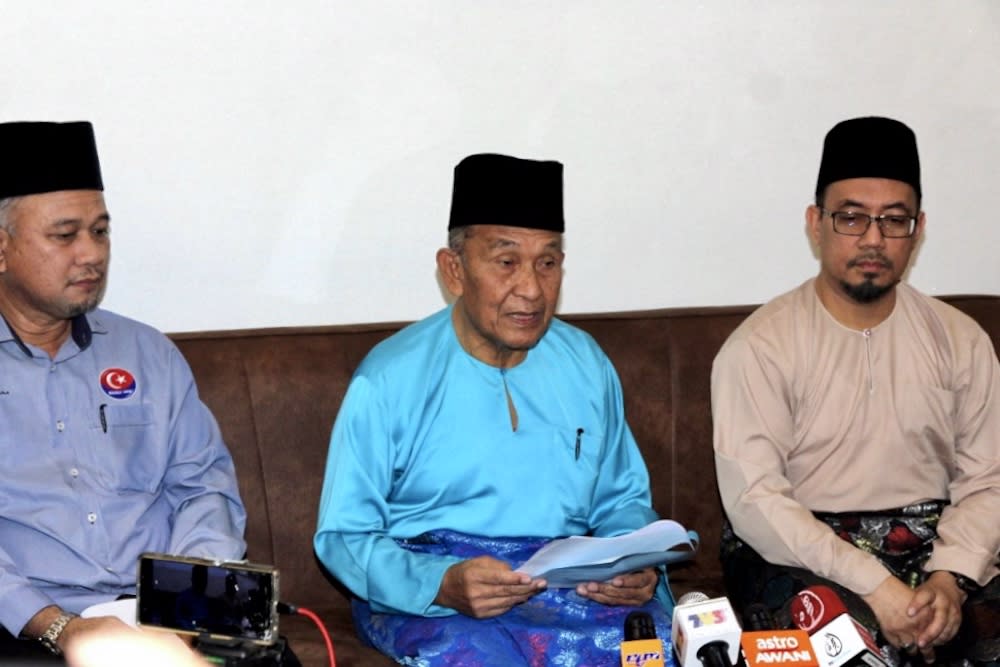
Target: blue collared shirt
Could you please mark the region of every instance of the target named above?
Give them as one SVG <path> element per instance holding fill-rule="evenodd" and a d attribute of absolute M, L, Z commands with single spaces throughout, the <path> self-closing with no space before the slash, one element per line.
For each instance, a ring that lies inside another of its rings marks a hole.
<path fill-rule="evenodd" d="M 22 342 L 0 317 L 0 624 L 16 636 L 36 612 L 53 603 L 72 612 L 135 591 L 137 557 L 144 551 L 155 551 L 225 559 L 242 559 L 246 546 L 243 538 L 246 516 L 237 488 L 234 466 L 212 415 L 199 398 L 190 369 L 173 343 L 155 329 L 101 309 L 73 320 L 72 333 L 53 360 L 45 351 Z"/>

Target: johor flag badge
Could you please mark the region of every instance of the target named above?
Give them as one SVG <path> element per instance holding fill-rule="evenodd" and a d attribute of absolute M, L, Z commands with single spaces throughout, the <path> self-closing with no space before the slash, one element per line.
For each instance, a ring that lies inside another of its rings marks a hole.
<path fill-rule="evenodd" d="M 103 371 L 100 376 L 100 382 L 102 390 L 110 397 L 116 399 L 126 399 L 135 393 L 136 387 L 136 381 L 134 375 L 127 370 L 119 368 L 110 368 Z"/>

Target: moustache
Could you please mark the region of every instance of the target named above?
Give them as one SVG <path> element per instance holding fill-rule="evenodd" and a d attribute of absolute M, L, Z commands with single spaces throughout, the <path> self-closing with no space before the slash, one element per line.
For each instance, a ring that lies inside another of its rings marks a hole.
<path fill-rule="evenodd" d="M 105 272 L 92 272 L 94 273 L 89 273 L 78 276 L 71 277 L 69 281 L 71 284 L 86 281 L 103 281 L 105 277 Z"/>
<path fill-rule="evenodd" d="M 887 269 L 893 269 L 893 262 L 883 255 L 877 254 L 872 255 L 865 255 L 854 258 L 849 261 L 847 265 L 848 268 L 852 268 L 864 263 L 876 263 Z"/>

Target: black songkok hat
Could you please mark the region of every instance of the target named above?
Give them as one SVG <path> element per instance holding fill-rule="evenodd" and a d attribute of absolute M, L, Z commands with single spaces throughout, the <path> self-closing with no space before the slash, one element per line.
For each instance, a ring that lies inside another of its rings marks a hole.
<path fill-rule="evenodd" d="M 900 121 L 882 117 L 862 117 L 843 121 L 834 126 L 826 135 L 816 189 L 817 198 L 829 184 L 843 179 L 869 177 L 887 178 L 904 182 L 912 186 L 918 198 L 921 197 L 920 168 L 915 135 L 911 129 Z"/>
<path fill-rule="evenodd" d="M 9 197 L 68 190 L 104 190 L 93 127 L 89 122 L 9 122 L 0 124 L 0 200 Z"/>
<path fill-rule="evenodd" d="M 455 168 L 449 230 L 470 225 L 489 224 L 555 231 L 561 234 L 564 230 L 562 174 L 563 166 L 560 162 L 530 160 L 497 154 L 475 154 L 464 158 Z"/>

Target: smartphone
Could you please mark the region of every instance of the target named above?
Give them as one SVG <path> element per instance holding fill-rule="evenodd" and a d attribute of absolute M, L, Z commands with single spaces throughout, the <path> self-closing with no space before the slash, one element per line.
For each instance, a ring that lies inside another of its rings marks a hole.
<path fill-rule="evenodd" d="M 172 631 L 178 633 L 249 642 L 259 645 L 269 645 L 278 641 L 278 571 L 272 566 L 239 562 L 226 562 L 156 553 L 144 553 L 139 557 L 137 591 L 137 622 L 139 626 Z"/>

